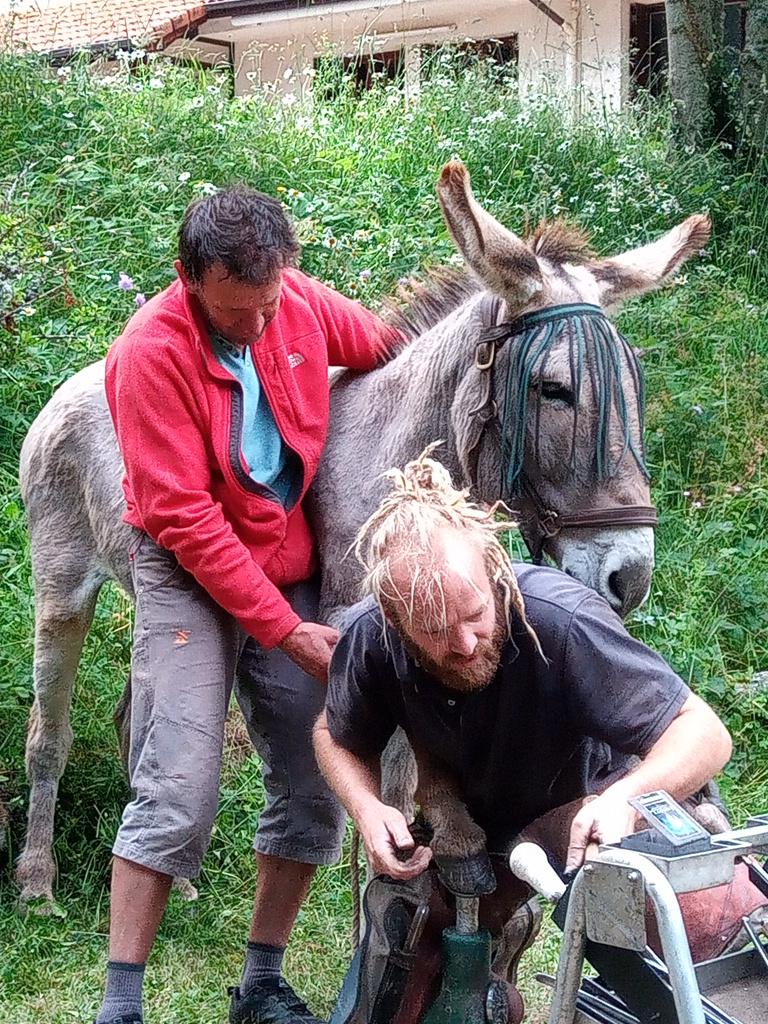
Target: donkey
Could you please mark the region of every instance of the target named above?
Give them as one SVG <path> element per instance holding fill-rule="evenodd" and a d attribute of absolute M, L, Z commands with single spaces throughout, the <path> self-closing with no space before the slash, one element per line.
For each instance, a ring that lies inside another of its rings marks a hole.
<path fill-rule="evenodd" d="M 462 480 L 477 500 L 491 504 L 502 499 L 515 510 L 524 540 L 536 561 L 546 554 L 563 570 L 599 592 L 622 617 L 640 605 L 648 594 L 653 567 L 655 514 L 651 506 L 642 442 L 644 396 L 641 370 L 633 350 L 602 315 L 602 307 L 613 311 L 626 299 L 658 288 L 707 242 L 711 227 L 708 217 L 696 214 L 651 244 L 608 259 L 595 259 L 583 233 L 561 222 L 542 225 L 526 243 L 500 224 L 475 201 L 466 169 L 458 160 L 445 164 L 438 185 L 438 196 L 448 228 L 471 273 L 457 278 L 442 278 L 418 297 L 396 324 L 410 341 L 397 357 L 371 374 L 342 373 L 331 391 L 331 429 L 312 495 L 314 521 L 323 568 L 323 611 L 330 622 L 358 598 L 359 573 L 353 559 L 345 557 L 357 531 L 388 488 L 383 475 L 391 466 L 402 466 L 438 438 L 445 442 L 436 455 L 456 480 Z M 585 308 L 601 315 L 595 331 L 567 318 Z M 559 320 L 561 310 L 565 328 L 546 332 L 543 322 Z M 527 337 L 515 328 L 530 325 Z"/>
<path fill-rule="evenodd" d="M 440 458 L 483 502 L 508 497 L 522 516 L 524 537 L 537 557 L 549 556 L 556 564 L 602 594 L 621 615 L 640 604 L 648 592 L 653 566 L 653 512 L 642 454 L 642 391 L 640 370 L 632 350 L 605 321 L 599 308 L 656 288 L 707 241 L 709 219 L 695 215 L 653 243 L 611 259 L 594 259 L 582 234 L 558 225 L 540 228 L 527 244 L 502 226 L 476 203 L 465 168 L 456 160 L 444 166 L 437 190 L 446 221 L 470 272 L 421 296 L 401 320 L 405 343 L 387 364 L 366 375 L 344 373 L 333 387 L 330 436 L 314 490 L 314 518 L 324 575 L 323 608 L 326 621 L 338 621 L 343 608 L 358 598 L 358 570 L 345 554 L 357 530 L 381 498 L 383 470 L 416 457 L 432 440 L 445 439 Z M 35 697 L 30 717 L 26 754 L 30 791 L 27 839 L 16 869 L 24 900 L 54 898 L 53 825 L 58 784 L 71 746 L 70 705 L 76 669 L 101 586 L 111 577 L 132 595 L 128 566 L 129 528 L 123 523 L 122 464 L 106 402 L 103 361 L 85 368 L 60 387 L 32 424 L 21 450 L 20 481 L 29 526 L 36 607 L 34 671 Z M 547 329 L 548 347 L 522 358 L 512 330 L 523 314 L 586 303 L 600 320 L 600 339 L 590 341 L 576 322 L 564 332 Z"/>

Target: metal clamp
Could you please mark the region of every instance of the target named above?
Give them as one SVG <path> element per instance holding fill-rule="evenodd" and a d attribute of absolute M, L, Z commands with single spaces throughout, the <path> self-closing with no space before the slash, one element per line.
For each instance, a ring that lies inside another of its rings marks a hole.
<path fill-rule="evenodd" d="M 475 359 L 475 364 L 478 369 L 482 371 L 490 370 L 494 365 L 496 354 L 496 346 L 494 342 L 488 341 L 483 341 L 476 344 Z"/>
<path fill-rule="evenodd" d="M 560 532 L 562 527 L 559 522 L 560 516 L 556 511 L 549 509 L 545 509 L 539 516 L 537 525 L 542 536 L 546 538 L 550 538 L 555 536 Z"/>

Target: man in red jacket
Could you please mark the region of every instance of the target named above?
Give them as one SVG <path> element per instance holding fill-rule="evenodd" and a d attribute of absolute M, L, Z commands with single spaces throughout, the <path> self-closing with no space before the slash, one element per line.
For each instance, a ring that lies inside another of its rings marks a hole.
<path fill-rule="evenodd" d="M 334 862 L 339 854 L 345 816 L 317 770 L 311 744 L 311 726 L 322 708 L 329 661 L 338 633 L 318 623 L 315 545 L 301 504 L 317 468 L 328 428 L 328 364 L 368 370 L 385 356 L 390 340 L 387 329 L 372 313 L 295 270 L 299 245 L 278 201 L 238 185 L 189 206 L 179 236 L 178 280 L 136 312 L 107 355 L 107 396 L 125 466 L 126 519 L 135 529 L 130 558 L 137 605 L 132 664 L 130 779 L 133 792 L 115 841 L 111 897 L 110 957 L 105 997 L 96 1024 L 141 1024 L 143 969 L 166 906 L 172 877 L 197 875 L 210 837 L 217 806 L 224 723 L 233 685 L 253 743 L 262 756 L 267 799 L 255 840 L 258 880 L 244 973 L 229 1005 L 232 1024 L 315 1024 L 315 1019 L 281 976 L 282 954 L 317 865 Z"/>

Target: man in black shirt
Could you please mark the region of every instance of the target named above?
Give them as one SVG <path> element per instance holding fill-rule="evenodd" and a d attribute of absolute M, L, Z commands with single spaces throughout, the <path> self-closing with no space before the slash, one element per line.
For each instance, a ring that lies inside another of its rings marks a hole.
<path fill-rule="evenodd" d="M 425 458 L 407 468 L 395 489 L 362 531 L 359 547 L 371 596 L 351 609 L 331 662 L 326 707 L 314 731 L 319 765 L 363 836 L 372 870 L 404 880 L 425 869 L 431 853 L 413 845 L 404 815 L 380 800 L 378 758 L 398 724 L 413 744 L 454 781 L 474 821 L 485 833 L 488 852 L 504 854 L 525 828 L 551 810 L 576 801 L 567 844 L 552 852 L 566 870 L 580 865 L 589 842 L 615 842 L 634 829 L 634 813 L 627 798 L 662 787 L 678 800 L 690 796 L 722 768 L 731 754 L 730 736 L 711 708 L 695 696 L 659 655 L 631 637 L 605 600 L 561 572 L 547 568 L 512 565 L 497 540 L 498 522 L 454 490 L 444 468 Z"/>

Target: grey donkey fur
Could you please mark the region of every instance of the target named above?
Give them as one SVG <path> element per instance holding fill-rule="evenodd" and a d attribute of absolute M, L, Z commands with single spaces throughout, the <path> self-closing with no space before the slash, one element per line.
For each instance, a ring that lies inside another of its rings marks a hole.
<path fill-rule="evenodd" d="M 609 259 L 593 259 L 582 237 L 557 225 L 541 230 L 527 244 L 500 224 L 474 200 L 464 165 L 454 161 L 444 167 L 437 188 L 447 224 L 476 282 L 449 301 L 430 309 L 423 305 L 409 333 L 412 338 L 386 365 L 366 375 L 344 373 L 332 389 L 331 430 L 313 493 L 315 526 L 323 569 L 324 619 L 337 622 L 343 608 L 359 598 L 359 570 L 346 550 L 387 487 L 381 474 L 391 466 L 402 466 L 436 439 L 446 439 L 439 455 L 457 480 L 463 480 L 480 501 L 495 501 L 501 472 L 499 447 L 488 432 L 479 443 L 476 476 L 471 474 L 468 450 L 478 439 L 477 407 L 483 381 L 473 359 L 478 331 L 487 324 L 559 303 L 582 301 L 609 306 L 658 286 L 707 240 L 709 222 L 695 215 L 651 244 Z M 34 671 L 35 697 L 30 717 L 26 756 L 30 790 L 27 838 L 16 869 L 23 899 L 52 899 L 55 874 L 52 847 L 56 794 L 71 744 L 70 705 L 78 661 L 101 585 L 112 577 L 131 595 L 127 553 L 130 528 L 121 521 L 125 503 L 120 484 L 123 468 L 105 398 L 103 361 L 80 371 L 57 391 L 30 428 L 21 452 L 20 481 L 29 525 L 36 608 Z M 584 530 L 550 539 L 546 551 L 558 565 L 597 590 L 623 613 L 641 602 L 649 585 L 654 557 L 651 529 Z M 578 439 L 581 472 L 564 472 L 562 408 L 543 408 L 539 462 L 526 469 L 545 501 L 571 512 L 607 504 L 649 504 L 648 482 L 634 461 L 626 458 L 614 478 L 595 483 L 584 472 L 594 440 L 585 426 Z M 539 386 L 568 384 L 565 354 L 553 352 Z M 585 388 L 583 424 L 590 423 L 589 394 Z M 639 410 L 630 410 L 636 426 Z"/>

